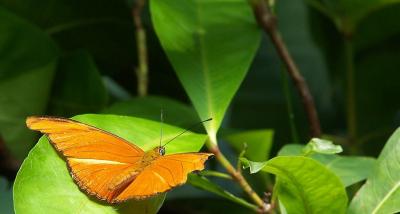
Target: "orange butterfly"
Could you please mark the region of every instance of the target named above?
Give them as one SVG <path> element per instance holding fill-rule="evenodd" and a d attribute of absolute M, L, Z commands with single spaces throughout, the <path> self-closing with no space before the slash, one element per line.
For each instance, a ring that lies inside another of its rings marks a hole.
<path fill-rule="evenodd" d="M 168 191 L 173 188 L 186 182 L 188 173 L 198 170 L 203 170 L 205 162 L 212 153 L 186 153 L 166 155 L 164 146 L 159 146 L 147 152 L 119 137 L 103 130 L 69 119 L 50 117 L 27 117 L 26 124 L 30 129 L 39 131 L 46 134 L 51 143 L 65 158 L 72 178 L 83 191 L 100 199 L 112 203 L 117 203 L 125 201 L 129 199 L 144 199 Z"/>

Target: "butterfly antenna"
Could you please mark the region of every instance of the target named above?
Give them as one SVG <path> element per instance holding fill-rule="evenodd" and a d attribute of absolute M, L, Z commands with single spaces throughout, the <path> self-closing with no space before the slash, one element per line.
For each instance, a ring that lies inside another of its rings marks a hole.
<path fill-rule="evenodd" d="M 160 148 L 162 143 L 163 128 L 163 121 L 164 123 L 163 118 L 163 109 L 161 109 L 160 116 L 161 125 L 160 128 L 160 143 L 159 141 Z"/>
<path fill-rule="evenodd" d="M 163 146 L 163 147 L 167 145 L 169 143 L 185 133 L 191 130 L 201 124 L 205 122 L 213 120 L 211 119 L 213 118 L 209 118 L 205 120 L 204 120 L 193 125 L 188 128 L 179 134 L 174 137 L 166 143 Z"/>

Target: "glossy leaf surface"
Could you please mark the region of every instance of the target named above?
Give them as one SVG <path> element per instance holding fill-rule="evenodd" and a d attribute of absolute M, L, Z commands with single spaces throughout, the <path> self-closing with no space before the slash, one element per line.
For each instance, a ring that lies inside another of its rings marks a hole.
<path fill-rule="evenodd" d="M 343 183 L 346 187 L 366 179 L 371 173 L 371 169 L 375 167 L 376 161 L 373 157 L 353 156 L 327 155 L 323 154 L 314 154 L 309 157 L 314 159 L 321 163 L 326 167 L 337 175 L 341 179 Z M 300 156 L 304 154 L 303 152 L 304 146 L 297 144 L 290 144 L 285 146 L 279 151 L 278 156 Z"/>
<path fill-rule="evenodd" d="M 400 129 L 397 129 L 393 135 L 389 139 L 377 160 L 377 166 L 373 168 L 370 176 L 367 181 L 352 200 L 349 209 L 349 213 L 371 213 L 375 214 L 396 213 L 400 212 L 400 155 Z"/>
<path fill-rule="evenodd" d="M 253 17 L 251 9 L 247 1 L 239 0 L 218 1 L 176 0 L 152 0 L 150 4 L 153 24 L 160 41 L 179 78 L 198 113 L 201 119 L 211 117 L 215 120 L 205 125 L 212 142 L 216 142 L 216 134 L 231 100 L 243 79 L 248 69 L 258 47 L 260 39 L 260 33 Z"/>
<path fill-rule="evenodd" d="M 347 205 L 347 197 L 344 186 L 338 177 L 324 166 L 311 158 L 303 157 L 295 157 L 284 156 L 280 157 L 277 157 L 265 162 L 253 162 L 246 159 L 242 160 L 245 165 L 249 167 L 251 172 L 254 173 L 261 170 L 265 172 L 271 173 L 276 175 L 278 181 L 275 188 L 275 192 L 280 200 L 284 205 L 287 213 L 308 213 L 306 214 L 315 213 L 340 213 L 338 214 L 345 213 Z"/>

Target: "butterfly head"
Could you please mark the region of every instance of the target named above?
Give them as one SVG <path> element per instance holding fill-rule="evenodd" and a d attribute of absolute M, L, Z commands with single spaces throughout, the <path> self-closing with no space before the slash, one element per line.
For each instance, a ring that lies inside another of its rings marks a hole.
<path fill-rule="evenodd" d="M 163 146 L 159 146 L 161 147 L 156 147 L 155 149 L 158 154 L 162 156 L 166 155 L 165 154 L 165 147 Z"/>

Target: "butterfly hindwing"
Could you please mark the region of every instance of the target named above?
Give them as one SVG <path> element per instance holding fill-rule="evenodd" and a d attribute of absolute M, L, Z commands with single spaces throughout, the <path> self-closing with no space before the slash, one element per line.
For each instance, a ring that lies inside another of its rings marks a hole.
<path fill-rule="evenodd" d="M 199 170 L 203 170 L 205 161 L 213 154 L 207 153 L 184 153 L 180 154 L 174 154 L 161 156 L 156 159 L 138 175 L 136 179 L 122 192 L 116 197 L 115 201 L 123 201 L 130 198 L 143 199 L 169 190 L 186 182 L 188 173 Z"/>

